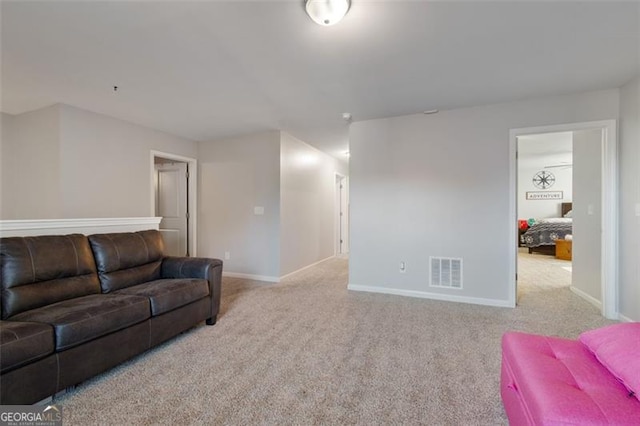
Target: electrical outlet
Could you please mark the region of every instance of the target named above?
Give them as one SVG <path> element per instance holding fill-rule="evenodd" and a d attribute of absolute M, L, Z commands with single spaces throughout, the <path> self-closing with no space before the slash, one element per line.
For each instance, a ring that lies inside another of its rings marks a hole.
<path fill-rule="evenodd" d="M 406 273 L 406 263 L 405 261 L 401 261 L 399 267 L 399 272 L 402 273 Z"/>
<path fill-rule="evenodd" d="M 640 217 L 640 203 L 636 203 L 635 206 L 635 216 Z"/>
<path fill-rule="evenodd" d="M 230 252 L 228 251 L 226 251 L 224 255 L 224 259 L 226 260 L 230 260 L 231 256 L 230 257 Z"/>

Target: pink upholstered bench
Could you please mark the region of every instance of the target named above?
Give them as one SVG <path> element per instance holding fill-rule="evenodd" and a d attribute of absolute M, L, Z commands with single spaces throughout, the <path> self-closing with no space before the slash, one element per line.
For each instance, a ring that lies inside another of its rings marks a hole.
<path fill-rule="evenodd" d="M 626 323 L 611 326 L 583 333 L 578 341 L 516 332 L 507 333 L 503 336 L 502 349 L 501 396 L 511 425 L 640 425 L 640 323 Z"/>

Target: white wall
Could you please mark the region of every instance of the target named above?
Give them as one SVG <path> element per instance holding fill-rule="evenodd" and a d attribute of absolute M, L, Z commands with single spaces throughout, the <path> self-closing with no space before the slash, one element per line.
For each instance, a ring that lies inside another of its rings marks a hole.
<path fill-rule="evenodd" d="M 572 287 L 586 294 L 596 301 L 601 302 L 601 269 L 602 207 L 601 203 L 602 191 L 601 163 L 602 159 L 602 130 L 585 130 L 574 132 L 573 154 L 574 162 L 573 170 L 574 192 L 573 208 L 572 277 Z"/>
<path fill-rule="evenodd" d="M 280 205 L 280 132 L 273 131 L 209 142 L 198 143 L 198 156 L 200 173 L 198 215 L 198 256 L 219 258 L 225 260 L 225 273 L 246 274 L 276 281 L 280 274 L 280 241 L 279 237 Z M 254 215 L 254 207 L 264 207 L 264 215 Z M 225 252 L 230 252 L 230 259 L 225 259 Z"/>
<path fill-rule="evenodd" d="M 151 212 L 150 151 L 155 150 L 190 157 L 197 157 L 197 146 L 195 142 L 103 115 L 61 104 L 60 184 L 62 199 L 62 217 L 122 217 L 148 216 Z"/>
<path fill-rule="evenodd" d="M 536 219 L 556 217 L 560 217 L 561 213 L 561 203 L 572 201 L 573 187 L 572 167 L 545 169 L 545 167 L 551 164 L 572 163 L 572 153 L 561 154 L 526 156 L 519 154 L 518 159 L 518 219 L 525 219 L 535 218 Z M 534 175 L 541 170 L 553 173 L 556 179 L 554 185 L 550 188 L 545 190 L 535 187 L 532 180 Z M 563 200 L 526 200 L 526 191 L 563 191 Z"/>
<path fill-rule="evenodd" d="M 345 165 L 288 134 L 277 131 L 271 131 L 215 141 L 198 143 L 200 176 L 199 226 L 198 255 L 224 259 L 226 275 L 277 281 L 284 275 L 334 255 L 334 231 L 335 173 L 348 174 Z M 264 215 L 255 215 L 255 207 L 264 207 Z M 230 257 L 225 259 L 227 251 Z"/>
<path fill-rule="evenodd" d="M 165 133 L 102 115 L 72 107 L 58 104 L 44 109 L 15 116 L 3 115 L 3 122 L 8 119 L 12 130 L 7 138 L 2 137 L 2 186 L 2 219 L 92 218 L 109 217 L 148 216 L 151 210 L 150 150 L 158 150 L 195 158 L 197 151 L 195 142 L 169 135 Z"/>
<path fill-rule="evenodd" d="M 5 164 L 4 159 L 9 152 L 10 154 L 13 148 L 8 145 L 15 143 L 16 138 L 14 128 L 15 128 L 13 116 L 5 113 L 0 112 L 0 219 L 10 215 L 9 211 L 5 209 L 4 205 L 5 195 L 5 185 L 7 186 L 6 190 L 11 192 L 11 188 L 8 186 L 11 178 L 10 173 L 8 169 L 8 165 Z M 7 197 L 11 198 L 13 197 L 8 191 Z"/>
<path fill-rule="evenodd" d="M 225 271 L 241 273 L 277 280 L 282 275 L 332 255 L 334 234 L 334 175 L 336 171 L 347 174 L 343 164 L 288 135 L 276 131 L 219 141 L 198 143 L 113 118 L 65 105 L 55 106 L 16 116 L 2 114 L 2 157 L 0 219 L 47 219 L 147 216 L 151 213 L 151 151 L 159 151 L 186 157 L 199 158 L 198 255 L 224 259 L 225 252 L 230 252 L 231 258 L 225 261 Z M 306 155 L 315 155 L 319 162 L 309 169 L 299 168 L 298 159 Z M 281 200 L 285 210 L 283 220 L 286 242 L 280 245 Z M 264 215 L 254 215 L 254 207 L 264 207 Z M 281 194 L 280 179 L 281 171 L 285 183 Z M 281 167 L 281 136 L 283 154 Z"/>
<path fill-rule="evenodd" d="M 620 143 L 619 147 L 620 171 L 620 189 L 619 258 L 620 304 L 619 308 L 622 315 L 629 319 L 640 321 L 640 211 L 640 157 L 640 75 L 620 89 Z"/>
<path fill-rule="evenodd" d="M 60 172 L 60 156 L 59 109 L 57 105 L 14 116 L 2 113 L 2 164 L 2 198 L 0 219 L 43 219 L 60 218 L 62 213 L 61 191 L 59 178 Z"/>
<path fill-rule="evenodd" d="M 350 256 L 350 288 L 508 306 L 513 277 L 509 276 L 512 222 L 509 211 L 509 129 L 618 118 L 619 90 L 601 91 L 445 111 L 432 115 L 421 114 L 353 123 L 350 128 L 351 249 Z M 462 257 L 464 261 L 464 290 L 433 288 L 428 287 L 428 256 Z M 399 274 L 399 261 L 407 262 L 407 273 Z"/>
<path fill-rule="evenodd" d="M 4 170 L 3 163 L 3 153 L 5 150 L 4 143 L 1 141 L 6 141 L 14 138 L 13 133 L 13 123 L 12 116 L 4 113 L 0 112 L 0 219 L 4 216 L 3 201 L 3 182 L 5 182 Z M 7 172 L 6 178 L 9 177 Z"/>
<path fill-rule="evenodd" d="M 281 249 L 280 268 L 280 276 L 284 275 L 334 255 L 335 247 L 335 176 L 336 172 L 346 175 L 343 165 L 333 158 L 282 131 L 281 136 L 280 171 L 280 245 Z"/>

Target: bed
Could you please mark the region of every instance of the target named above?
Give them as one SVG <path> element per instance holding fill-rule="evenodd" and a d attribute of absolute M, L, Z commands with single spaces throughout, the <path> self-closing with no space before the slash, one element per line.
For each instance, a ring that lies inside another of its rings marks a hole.
<path fill-rule="evenodd" d="M 523 240 L 530 253 L 538 252 L 542 254 L 555 255 L 555 241 L 558 239 L 564 239 L 566 235 L 572 234 L 572 217 L 565 217 L 572 209 L 572 203 L 561 203 L 561 217 L 557 218 L 548 218 L 539 220 L 526 231 L 523 236 Z"/>

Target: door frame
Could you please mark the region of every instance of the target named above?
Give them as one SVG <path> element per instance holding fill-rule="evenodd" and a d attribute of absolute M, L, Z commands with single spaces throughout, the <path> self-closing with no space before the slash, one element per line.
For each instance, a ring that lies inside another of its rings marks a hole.
<path fill-rule="evenodd" d="M 337 172 L 334 172 L 334 200 L 335 204 L 334 213 L 334 251 L 336 256 L 349 253 L 349 199 L 348 176 Z M 346 231 L 342 233 L 346 235 L 346 240 L 343 239 L 343 243 L 341 246 L 340 241 L 341 234 L 340 232 L 343 221 L 340 215 L 341 198 L 339 198 L 341 194 L 337 187 L 338 182 L 341 182 L 345 195 L 346 206 L 343 206 L 343 212 L 346 216 L 344 220 Z"/>
<path fill-rule="evenodd" d="M 189 175 L 187 192 L 188 194 L 188 204 L 189 220 L 188 224 L 189 252 L 192 257 L 197 256 L 197 182 L 197 159 L 165 152 L 151 150 L 150 153 L 150 208 L 151 216 L 155 216 L 156 191 L 155 188 L 155 159 L 160 158 L 187 163 Z"/>
<path fill-rule="evenodd" d="M 617 255 L 618 215 L 618 196 L 617 123 L 616 119 L 523 128 L 510 129 L 509 144 L 509 160 L 510 164 L 509 175 L 509 238 L 509 303 L 515 308 L 517 295 L 517 208 L 517 137 L 535 134 L 588 130 L 602 130 L 602 149 L 601 172 L 602 180 L 601 203 L 602 207 L 601 240 L 601 288 L 602 316 L 611 319 L 619 319 L 619 311 L 618 296 L 619 292 Z"/>

